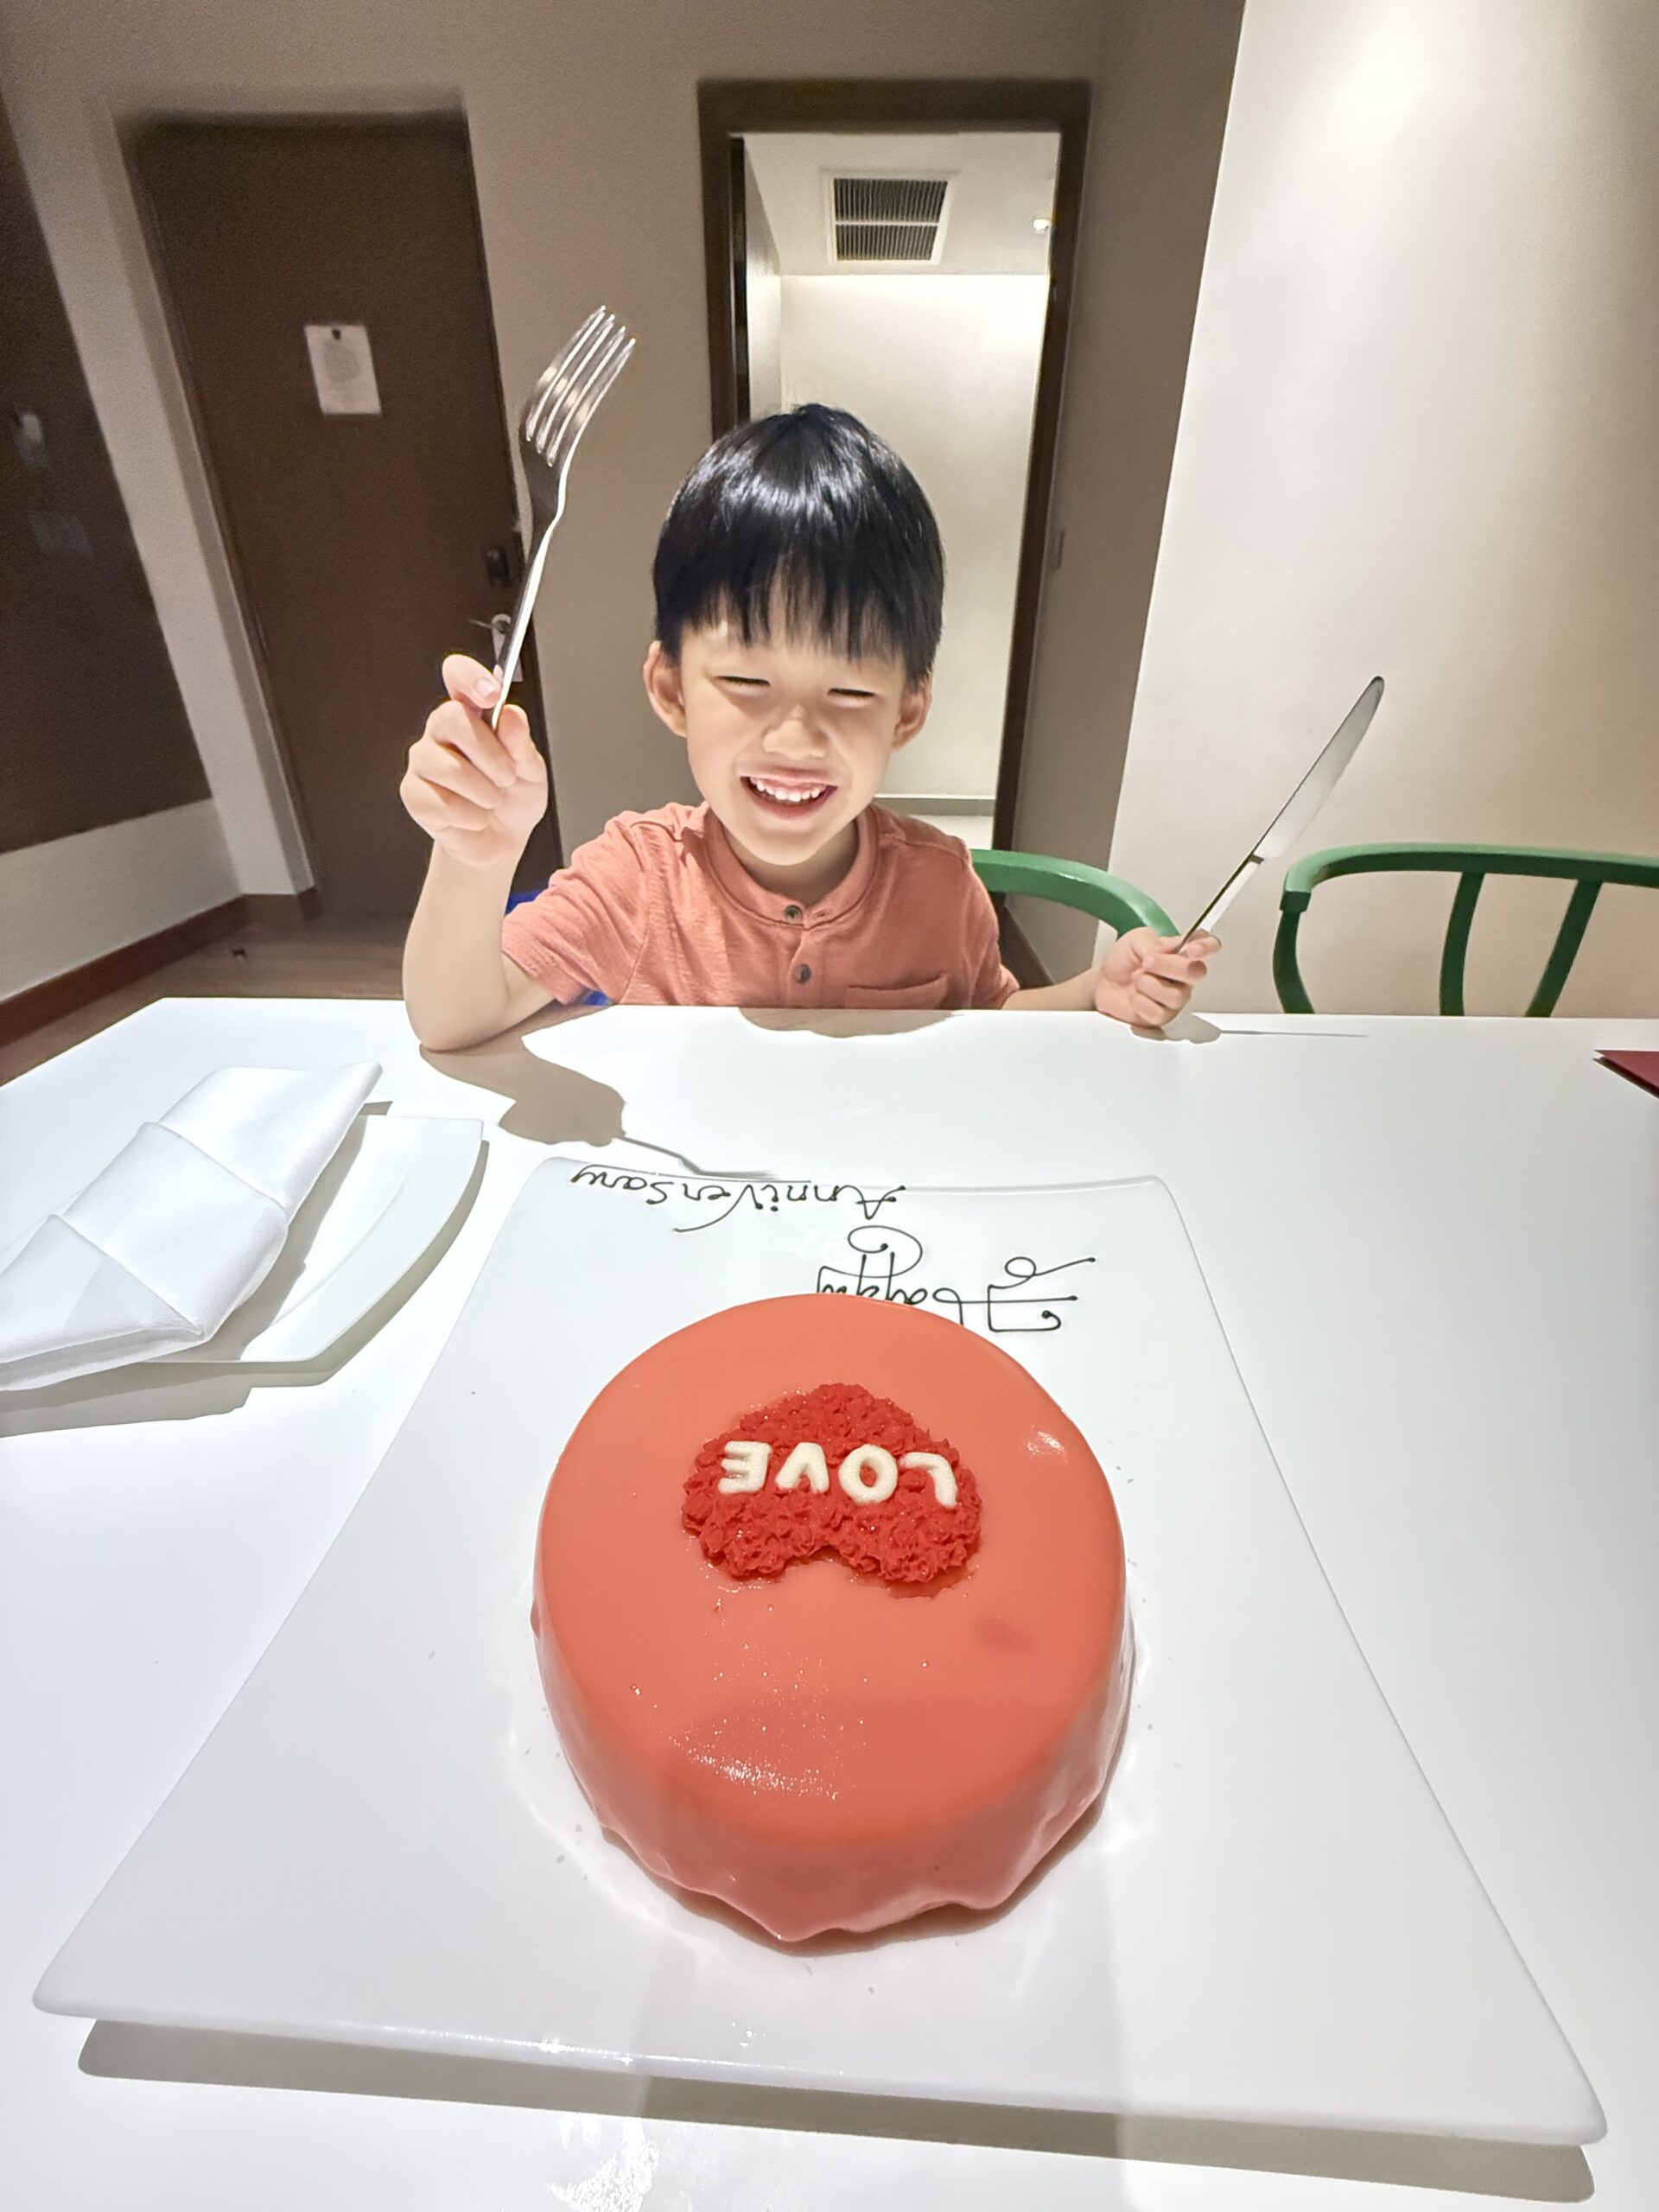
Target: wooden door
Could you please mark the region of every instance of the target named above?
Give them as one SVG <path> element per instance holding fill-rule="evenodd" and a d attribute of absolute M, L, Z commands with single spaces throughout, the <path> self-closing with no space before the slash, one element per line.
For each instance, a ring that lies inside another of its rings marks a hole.
<path fill-rule="evenodd" d="M 206 799 L 209 791 L 4 111 L 0 109 L 0 403 L 7 414 L 0 471 L 0 851 L 11 851 Z"/>
<path fill-rule="evenodd" d="M 510 606 L 522 562 L 515 526 L 515 499 L 467 143 L 460 119 L 156 123 L 136 133 L 130 150 L 224 529 L 327 914 L 405 914 L 414 906 L 429 848 L 397 798 L 405 752 L 437 694 L 443 652 L 461 648 L 489 659 L 488 619 Z M 365 331 L 373 382 L 346 388 L 357 404 L 378 398 L 378 412 L 324 412 L 321 397 L 353 326 Z M 524 880 L 542 880 L 559 861 L 551 816 L 526 853 Z M 519 692 L 545 750 L 532 658 Z M 308 326 L 323 357 L 315 368 Z"/>

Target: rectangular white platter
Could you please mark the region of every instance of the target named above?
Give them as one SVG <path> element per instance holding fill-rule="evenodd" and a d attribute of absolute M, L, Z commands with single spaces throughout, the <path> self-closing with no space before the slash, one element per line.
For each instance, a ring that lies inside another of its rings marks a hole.
<path fill-rule="evenodd" d="M 139 2024 L 249 2032 L 812 2090 L 1559 2144 L 1593 2140 L 1603 2126 L 1595 2096 L 1445 1820 L 1348 1630 L 1256 1422 L 1173 1202 L 1155 1181 L 999 1193 L 684 1182 L 552 1160 L 527 1185 L 435 1370 L 353 1516 L 230 1711 L 48 1971 L 36 1998 L 46 2009 Z M 997 1916 L 925 1920 L 881 1939 L 779 1949 L 659 1889 L 597 1827 L 566 1768 L 540 1694 L 527 1618 L 531 1546 L 544 1485 L 564 1439 L 594 1393 L 626 1361 L 676 1327 L 721 1306 L 820 1286 L 883 1287 L 891 1285 L 997 1337 L 1078 1421 L 1110 1476 L 1125 1529 L 1139 1663 L 1128 1737 L 1102 1813 Z"/>

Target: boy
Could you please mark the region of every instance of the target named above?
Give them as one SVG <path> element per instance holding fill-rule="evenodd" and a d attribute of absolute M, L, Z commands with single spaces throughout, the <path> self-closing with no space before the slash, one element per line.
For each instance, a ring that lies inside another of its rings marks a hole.
<path fill-rule="evenodd" d="M 416 1034 L 431 1049 L 460 1049 L 518 1024 L 545 1006 L 592 1001 L 777 1007 L 1096 1008 L 1124 1021 L 1160 1027 L 1183 1007 L 1217 943 L 1202 938 L 1183 954 L 1148 929 L 1127 933 L 1096 966 L 1060 984 L 1022 991 L 999 959 L 995 911 L 960 841 L 872 804 L 893 751 L 913 740 L 925 721 L 942 619 L 944 553 L 923 491 L 892 450 L 848 414 L 811 404 L 734 430 L 715 444 L 687 479 L 664 524 L 654 566 L 658 624 L 643 675 L 653 709 L 685 746 L 703 804 L 620 816 L 531 901 L 501 918 L 517 861 L 547 802 L 546 774 L 521 710 L 509 706 L 493 734 L 495 677 L 463 656 L 444 663 L 448 701 L 435 710 L 410 753 L 401 797 L 435 847 L 404 951 L 404 997 Z"/>

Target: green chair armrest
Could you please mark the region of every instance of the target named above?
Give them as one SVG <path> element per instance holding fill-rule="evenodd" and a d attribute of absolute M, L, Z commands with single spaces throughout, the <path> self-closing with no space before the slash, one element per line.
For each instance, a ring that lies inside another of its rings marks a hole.
<path fill-rule="evenodd" d="M 1036 897 L 1082 912 L 1122 933 L 1136 927 L 1147 926 L 1164 935 L 1176 934 L 1174 923 L 1154 899 L 1124 879 L 1084 863 L 1030 854 L 980 849 L 970 853 L 973 865 L 985 887 L 994 893 Z"/>

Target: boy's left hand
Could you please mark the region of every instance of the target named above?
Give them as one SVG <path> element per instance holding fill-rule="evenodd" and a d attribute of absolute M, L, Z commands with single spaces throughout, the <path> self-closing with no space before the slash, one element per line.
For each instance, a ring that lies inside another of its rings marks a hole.
<path fill-rule="evenodd" d="M 1208 960 L 1219 948 L 1219 940 L 1205 932 L 1193 938 L 1184 951 L 1176 951 L 1179 937 L 1164 937 L 1145 926 L 1122 935 L 1097 967 L 1095 977 L 1095 1005 L 1099 1011 L 1139 1028 L 1161 1028 L 1184 1009 L 1196 984 L 1206 975 Z"/>

